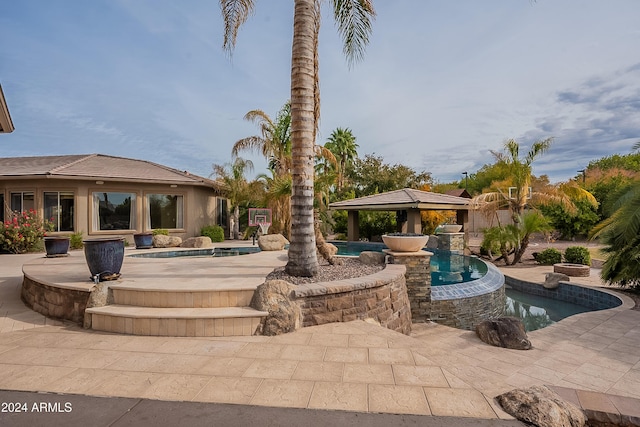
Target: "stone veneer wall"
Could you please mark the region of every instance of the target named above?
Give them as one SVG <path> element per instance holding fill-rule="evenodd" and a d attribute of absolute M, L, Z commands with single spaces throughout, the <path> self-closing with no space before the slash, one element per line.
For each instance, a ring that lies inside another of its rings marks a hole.
<path fill-rule="evenodd" d="M 438 242 L 438 248 L 439 250 L 455 252 L 461 253 L 465 250 L 464 233 L 441 233 L 437 234 Z"/>
<path fill-rule="evenodd" d="M 466 298 L 442 300 L 431 300 L 431 320 L 441 324 L 461 329 L 474 330 L 476 325 L 484 320 L 491 318 L 499 317 L 503 315 L 505 304 L 505 291 L 503 285 L 493 292 Z"/>
<path fill-rule="evenodd" d="M 429 321 L 431 313 L 431 285 L 430 260 L 433 253 L 424 251 L 409 253 L 402 253 L 386 251 L 389 255 L 389 260 L 390 264 L 399 265 L 404 265 L 406 268 L 405 276 L 407 293 L 410 304 L 412 322 L 416 323 Z"/>
<path fill-rule="evenodd" d="M 23 282 L 21 294 L 21 298 L 25 304 L 33 310 L 48 317 L 60 319 L 69 320 L 78 324 L 82 325 L 84 321 L 84 314 L 90 295 L 90 290 L 86 291 L 55 286 L 55 287 L 36 282 L 25 276 Z"/>
<path fill-rule="evenodd" d="M 371 318 L 377 321 L 383 326 L 408 335 L 411 330 L 411 314 L 405 281 L 405 267 L 401 265 L 387 265 L 383 271 L 367 276 L 346 280 L 306 284 L 297 286 L 293 296 L 294 300 L 301 310 L 302 314 L 302 323 L 304 327 L 336 322 L 345 322 L 354 320 Z"/>

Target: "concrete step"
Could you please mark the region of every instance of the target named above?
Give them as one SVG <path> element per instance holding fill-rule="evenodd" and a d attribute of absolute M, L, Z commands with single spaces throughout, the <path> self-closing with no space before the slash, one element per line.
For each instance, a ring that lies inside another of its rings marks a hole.
<path fill-rule="evenodd" d="M 149 289 L 121 286 L 111 286 L 115 304 L 143 307 L 170 308 L 212 308 L 235 307 L 245 307 L 249 305 L 255 289 L 175 289 Z"/>
<path fill-rule="evenodd" d="M 168 308 L 142 307 L 123 305 L 109 305 L 107 306 L 90 308 L 85 311 L 92 315 L 92 329 L 102 331 L 138 335 L 165 336 L 213 337 L 230 336 L 248 336 L 253 335 L 262 318 L 269 314 L 266 312 L 258 311 L 248 307 L 204 308 Z"/>

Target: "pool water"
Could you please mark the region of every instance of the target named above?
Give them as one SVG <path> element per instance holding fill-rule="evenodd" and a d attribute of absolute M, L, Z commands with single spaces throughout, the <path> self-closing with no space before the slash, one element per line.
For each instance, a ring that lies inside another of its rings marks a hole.
<path fill-rule="evenodd" d="M 487 272 L 487 268 L 486 264 L 477 258 L 449 252 L 429 249 L 433 254 L 430 260 L 431 276 L 431 286 L 449 285 L 459 283 L 467 282 L 482 278 Z M 337 254 L 345 256 L 357 256 L 363 251 L 381 251 L 387 248 L 383 243 L 369 242 L 359 242 L 331 241 L 331 243 L 337 246 L 338 250 Z"/>
<path fill-rule="evenodd" d="M 507 287 L 505 290 L 506 298 L 505 311 L 504 316 L 513 316 L 521 319 L 527 332 L 543 328 L 575 314 L 587 312 L 594 310 L 587 307 L 567 302 L 536 295 L 530 294 Z"/>
<path fill-rule="evenodd" d="M 212 249 L 201 249 L 173 251 L 157 252 L 132 254 L 131 257 L 148 258 L 167 258 L 195 256 L 208 256 L 219 257 L 243 255 L 260 252 L 260 247 L 231 247 L 227 248 L 217 247 Z"/>

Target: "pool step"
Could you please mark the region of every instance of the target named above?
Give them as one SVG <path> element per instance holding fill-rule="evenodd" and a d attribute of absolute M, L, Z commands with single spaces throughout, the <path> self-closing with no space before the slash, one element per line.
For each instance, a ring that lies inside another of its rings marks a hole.
<path fill-rule="evenodd" d="M 253 335 L 262 318 L 268 315 L 268 312 L 258 311 L 248 307 L 202 308 L 168 308 L 144 307 L 116 304 L 100 307 L 89 308 L 85 311 L 92 315 L 92 329 L 102 331 L 138 335 L 164 336 L 207 337 L 238 336 L 248 336 Z"/>
<path fill-rule="evenodd" d="M 188 290 L 180 289 L 147 289 L 136 287 L 117 285 L 112 285 L 114 304 L 144 307 L 167 308 L 213 308 L 236 307 L 244 307 L 249 306 L 255 289 L 192 289 Z"/>

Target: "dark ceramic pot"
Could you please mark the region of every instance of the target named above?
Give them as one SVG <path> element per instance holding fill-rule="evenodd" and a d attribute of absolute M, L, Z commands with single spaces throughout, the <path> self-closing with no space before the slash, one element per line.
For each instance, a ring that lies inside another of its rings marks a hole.
<path fill-rule="evenodd" d="M 120 272 L 124 258 L 124 247 L 125 249 L 124 237 L 115 237 L 111 238 L 94 238 L 83 240 L 86 261 L 90 271 L 92 280 L 97 281 L 114 280 L 120 277 Z"/>
<path fill-rule="evenodd" d="M 70 238 L 62 236 L 53 236 L 49 237 L 44 237 L 44 243 L 47 257 L 55 257 L 68 256 L 68 252 L 70 244 Z"/>
<path fill-rule="evenodd" d="M 137 249 L 148 249 L 153 247 L 153 234 L 151 233 L 137 233 L 139 234 L 134 234 L 134 240 L 136 248 Z"/>

